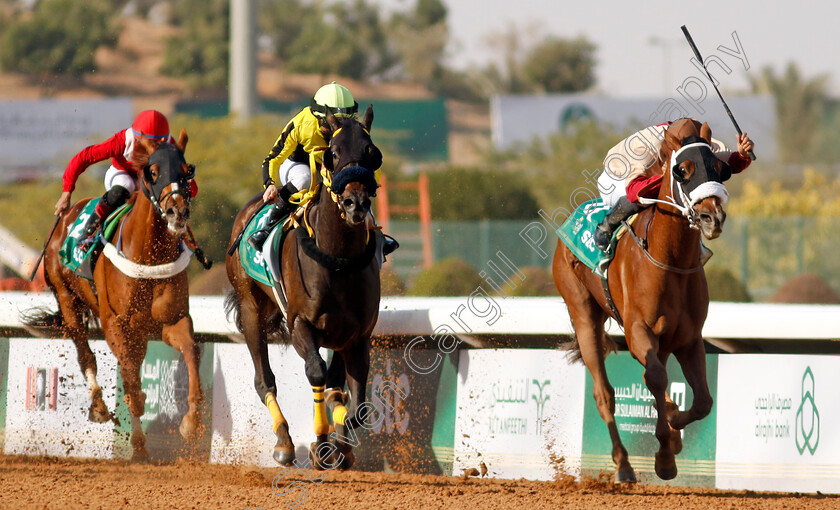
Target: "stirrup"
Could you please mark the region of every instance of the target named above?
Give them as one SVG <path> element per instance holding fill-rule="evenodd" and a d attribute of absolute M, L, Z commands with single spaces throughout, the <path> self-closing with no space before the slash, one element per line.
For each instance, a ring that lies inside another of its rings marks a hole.
<path fill-rule="evenodd" d="M 96 244 L 97 236 L 95 235 L 91 235 L 93 236 L 87 237 L 78 243 L 78 248 L 85 254 L 92 246 Z"/>

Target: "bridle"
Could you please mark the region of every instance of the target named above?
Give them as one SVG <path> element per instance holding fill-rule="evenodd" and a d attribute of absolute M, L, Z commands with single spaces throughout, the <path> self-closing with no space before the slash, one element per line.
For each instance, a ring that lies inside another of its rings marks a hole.
<path fill-rule="evenodd" d="M 678 162 L 680 157 L 691 151 L 704 151 L 712 152 L 711 145 L 703 140 L 696 137 L 689 137 L 690 143 L 687 143 L 677 150 L 671 153 L 669 169 L 671 173 L 671 194 L 666 196 L 666 200 L 661 200 L 657 198 L 651 198 L 639 197 L 639 202 L 644 205 L 662 204 L 676 209 L 681 215 L 687 219 L 690 228 L 699 230 L 699 213 L 693 208 L 697 203 L 709 197 L 718 197 L 724 205 L 728 200 L 728 192 L 723 183 L 712 180 L 708 180 L 696 186 L 687 193 L 683 185 L 688 181 L 677 174 Z"/>
<path fill-rule="evenodd" d="M 688 191 L 684 185 L 688 180 L 676 173 L 682 156 L 688 159 L 699 160 L 698 155 L 707 158 L 712 152 L 711 145 L 701 138 L 697 137 L 689 137 L 683 140 L 684 145 L 671 153 L 669 169 L 671 185 L 670 194 L 664 199 L 639 197 L 639 202 L 644 205 L 663 205 L 676 209 L 688 222 L 690 228 L 700 230 L 699 221 L 700 214 L 693 208 L 697 203 L 709 197 L 718 197 L 724 205 L 728 199 L 728 192 L 722 182 L 708 180 L 697 185 Z M 704 268 L 702 263 L 690 268 L 680 268 L 663 263 L 655 259 L 647 249 L 647 242 L 637 236 L 631 225 L 624 221 L 623 223 L 638 247 L 649 261 L 655 266 L 661 269 L 683 275 L 692 274 L 700 271 Z M 646 227 L 650 228 L 651 216 Z M 695 154 L 687 155 L 691 151 L 695 151 Z"/>
<path fill-rule="evenodd" d="M 150 155 L 148 163 L 144 166 L 141 179 L 143 193 L 149 200 L 158 214 L 165 219 L 166 215 L 162 205 L 167 200 L 176 196 L 181 196 L 189 207 L 192 197 L 190 182 L 195 176 L 196 169 L 194 165 L 187 164 L 188 171 L 185 173 L 181 171 L 181 165 L 186 163 L 183 154 L 175 145 L 164 142 Z M 156 179 L 151 175 L 151 165 L 158 165 L 159 173 Z"/>

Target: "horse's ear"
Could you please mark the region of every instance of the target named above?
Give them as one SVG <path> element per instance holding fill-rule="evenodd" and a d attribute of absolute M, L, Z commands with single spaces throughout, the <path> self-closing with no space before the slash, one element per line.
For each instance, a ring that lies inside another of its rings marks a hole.
<path fill-rule="evenodd" d="M 341 124 L 335 116 L 330 108 L 327 105 L 326 110 L 325 118 L 332 132 L 336 131 L 341 128 Z"/>
<path fill-rule="evenodd" d="M 710 127 L 706 121 L 701 125 L 700 132 L 700 137 L 707 141 L 710 144 L 712 140 L 712 132 Z"/>
<path fill-rule="evenodd" d="M 189 139 L 185 129 L 182 129 L 179 135 L 176 145 L 182 153 L 184 152 Z"/>
<path fill-rule="evenodd" d="M 362 124 L 363 124 L 366 130 L 370 131 L 374 118 L 374 116 L 372 104 L 369 104 L 365 110 L 363 116 L 363 120 Z"/>

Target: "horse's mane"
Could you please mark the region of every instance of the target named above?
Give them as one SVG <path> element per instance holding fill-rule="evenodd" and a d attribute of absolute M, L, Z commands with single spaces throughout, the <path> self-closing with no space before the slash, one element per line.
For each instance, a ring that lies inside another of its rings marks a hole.
<path fill-rule="evenodd" d="M 147 153 L 144 147 L 137 143 L 135 143 L 133 149 L 131 161 L 132 168 L 136 175 L 140 175 L 144 168 L 148 163 L 149 159 L 151 155 Z"/>

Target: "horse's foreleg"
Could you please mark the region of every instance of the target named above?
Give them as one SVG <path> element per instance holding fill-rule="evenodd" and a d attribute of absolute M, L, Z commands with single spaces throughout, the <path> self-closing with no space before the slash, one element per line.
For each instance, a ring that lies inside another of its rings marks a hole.
<path fill-rule="evenodd" d="M 686 411 L 679 411 L 673 414 L 670 421 L 673 428 L 680 430 L 690 423 L 704 418 L 711 412 L 713 401 L 707 382 L 706 369 L 705 350 L 702 338 L 698 338 L 689 346 L 674 353 L 681 366 L 684 375 L 693 393 L 693 401 L 691 407 Z"/>
<path fill-rule="evenodd" d="M 358 446 L 357 435 L 358 426 L 367 423 L 370 406 L 365 406 L 367 381 L 370 368 L 369 339 L 364 339 L 348 350 L 341 352 L 342 365 L 346 370 L 347 383 L 350 396 L 350 406 L 348 410 L 344 405 L 338 405 L 333 409 L 333 417 L 336 433 L 336 445 L 343 456 L 343 459 L 339 466 L 340 469 L 350 469 L 355 461 L 353 447 Z M 344 404 L 348 401 L 345 394 Z"/>
<path fill-rule="evenodd" d="M 655 472 L 663 480 L 673 479 L 677 474 L 674 451 L 671 442 L 671 428 L 667 416 L 668 412 L 666 395 L 668 379 L 666 370 L 658 355 L 658 341 L 650 329 L 644 323 L 634 322 L 629 331 L 628 345 L 633 355 L 645 366 L 644 379 L 649 390 L 655 399 L 657 418 L 655 435 L 660 444 L 660 448 L 655 457 Z"/>
<path fill-rule="evenodd" d="M 296 350 L 305 361 L 305 374 L 312 388 L 314 409 L 313 426 L 317 441 L 310 445 L 310 459 L 315 469 L 333 469 L 337 467 L 335 455 L 337 450 L 334 445 L 329 442 L 330 425 L 328 420 L 325 401 L 325 393 L 327 369 L 326 364 L 318 351 L 319 345 L 315 328 L 301 318 L 297 318 L 292 329 L 292 340 Z"/>
<path fill-rule="evenodd" d="M 203 400 L 203 396 L 199 374 L 200 352 L 199 346 L 195 343 L 193 335 L 193 326 L 191 318 L 187 315 L 174 324 L 162 327 L 162 338 L 164 342 L 176 349 L 181 353 L 187 366 L 189 379 L 188 411 L 182 419 L 179 427 L 179 431 L 183 438 L 189 441 L 197 440 L 203 432 L 203 425 L 201 417 L 201 408 Z"/>
<path fill-rule="evenodd" d="M 337 449 L 345 455 L 345 460 L 340 467 L 347 470 L 354 462 L 349 458 L 352 453 L 352 447 L 356 446 L 357 438 L 351 434 L 349 436 L 345 424 L 348 412 L 346 407 L 350 399 L 349 393 L 344 391 L 346 383 L 346 368 L 343 354 L 335 351 L 327 368 L 325 397 L 328 416 L 332 417 L 335 433 L 331 438 Z"/>

